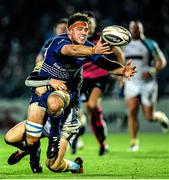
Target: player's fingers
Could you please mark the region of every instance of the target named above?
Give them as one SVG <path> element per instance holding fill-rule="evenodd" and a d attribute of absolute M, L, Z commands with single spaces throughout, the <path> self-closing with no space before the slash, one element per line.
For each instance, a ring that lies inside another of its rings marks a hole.
<path fill-rule="evenodd" d="M 101 49 L 104 51 L 110 51 L 111 50 L 109 46 L 106 46 Z"/>
<path fill-rule="evenodd" d="M 106 51 L 104 54 L 106 55 L 111 54 L 112 54 L 112 51 Z"/>
<path fill-rule="evenodd" d="M 63 90 L 67 90 L 67 86 L 65 85 L 63 85 L 61 86 Z"/>
<path fill-rule="evenodd" d="M 101 44 L 103 45 L 101 46 L 109 46 L 110 47 L 109 43 L 105 42 Z"/>
<path fill-rule="evenodd" d="M 127 63 L 128 66 L 132 64 L 132 60 L 130 59 Z"/>

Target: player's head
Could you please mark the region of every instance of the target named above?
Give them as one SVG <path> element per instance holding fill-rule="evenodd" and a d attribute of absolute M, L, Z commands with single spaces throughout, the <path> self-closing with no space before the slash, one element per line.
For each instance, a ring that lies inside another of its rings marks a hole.
<path fill-rule="evenodd" d="M 89 18 L 89 31 L 88 36 L 89 38 L 92 37 L 95 32 L 97 24 L 96 23 L 96 19 L 94 13 L 91 11 L 83 11 L 83 13 L 87 14 L 87 15 Z"/>
<path fill-rule="evenodd" d="M 89 20 L 87 15 L 82 13 L 76 13 L 71 16 L 70 17 L 68 21 L 67 28 L 68 35 L 72 42 L 76 44 L 84 44 L 87 39 L 88 35 L 89 28 L 88 27 Z"/>
<path fill-rule="evenodd" d="M 129 29 L 131 33 L 132 38 L 135 39 L 139 39 L 144 37 L 144 30 L 143 26 L 141 22 L 137 20 L 138 21 L 131 21 L 129 25 Z"/>
<path fill-rule="evenodd" d="M 67 23 L 68 19 L 66 18 L 62 18 L 60 19 L 55 23 L 53 27 L 53 31 L 55 35 L 59 35 L 66 32 L 67 30 Z"/>

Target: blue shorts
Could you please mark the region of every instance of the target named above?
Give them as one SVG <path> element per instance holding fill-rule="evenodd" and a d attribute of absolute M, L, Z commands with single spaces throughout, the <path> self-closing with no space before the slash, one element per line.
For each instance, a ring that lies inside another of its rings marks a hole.
<path fill-rule="evenodd" d="M 38 105 L 46 109 L 47 109 L 47 101 L 48 97 L 52 92 L 53 94 L 53 91 L 49 91 L 45 93 L 41 96 L 39 96 L 35 93 L 35 89 L 32 89 L 32 94 L 30 102 L 30 104 L 35 103 L 35 102 L 39 104 Z M 70 105 L 72 105 L 76 96 L 77 95 L 73 92 L 68 93 L 70 94 Z"/>

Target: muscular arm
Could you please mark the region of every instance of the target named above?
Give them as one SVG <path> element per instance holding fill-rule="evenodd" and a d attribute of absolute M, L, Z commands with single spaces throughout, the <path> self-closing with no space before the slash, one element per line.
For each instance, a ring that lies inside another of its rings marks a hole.
<path fill-rule="evenodd" d="M 27 77 L 26 81 L 25 79 L 25 85 L 29 87 L 40 87 L 49 86 L 47 87 L 51 86 L 54 90 L 67 90 L 67 86 L 65 84 L 66 82 L 61 80 L 53 79 L 49 79 L 43 78 L 38 76 L 38 72 L 32 72 L 34 73 L 31 73 L 31 75 Z"/>
<path fill-rule="evenodd" d="M 130 81 L 131 77 L 133 77 L 135 75 L 136 71 L 136 67 L 132 65 L 132 61 L 130 60 L 126 65 L 118 68 L 112 71 L 109 72 L 112 73 L 114 75 L 118 75 L 123 76 L 129 79 Z"/>
<path fill-rule="evenodd" d="M 64 45 L 61 49 L 61 54 L 68 56 L 81 57 L 92 56 L 98 54 L 102 54 L 104 55 L 113 53 L 113 49 L 112 51 L 108 43 L 103 43 L 100 39 L 94 47 L 91 47 L 83 45 L 68 44 Z"/>
<path fill-rule="evenodd" d="M 91 56 L 95 54 L 95 47 L 90 47 L 82 45 L 76 45 L 72 44 L 70 45 L 64 45 L 61 50 L 61 53 L 64 55 L 71 56 L 80 57 Z"/>
<path fill-rule="evenodd" d="M 155 57 L 154 55 L 155 62 L 154 66 L 149 68 L 149 70 L 144 72 L 143 72 L 142 76 L 144 79 L 155 77 L 157 72 L 163 69 L 166 65 L 166 59 L 163 53 L 159 47 L 157 45 L 156 50 L 157 53 Z"/>
<path fill-rule="evenodd" d="M 162 51 L 160 49 L 159 51 L 159 55 L 156 60 L 155 67 L 157 71 L 161 70 L 162 69 L 166 66 L 166 59 Z"/>
<path fill-rule="evenodd" d="M 49 85 L 49 81 L 51 80 L 47 79 L 41 78 L 37 76 L 34 76 L 30 75 L 30 77 L 29 75 L 25 81 L 25 85 L 29 87 L 36 87 L 45 86 Z"/>
<path fill-rule="evenodd" d="M 125 58 L 124 54 L 120 48 L 116 46 L 113 46 L 112 50 L 114 54 L 117 58 L 117 60 L 120 64 L 124 65 L 125 63 Z"/>

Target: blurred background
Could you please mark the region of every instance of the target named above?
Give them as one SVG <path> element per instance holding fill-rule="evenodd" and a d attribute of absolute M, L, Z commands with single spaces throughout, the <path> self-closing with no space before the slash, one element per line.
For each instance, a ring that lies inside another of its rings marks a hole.
<path fill-rule="evenodd" d="M 79 11 L 90 10 L 95 13 L 98 25 L 98 30 L 101 31 L 106 26 L 116 24 L 121 25 L 127 28 L 130 21 L 134 19 L 138 19 L 142 21 L 145 29 L 145 34 L 159 43 L 160 48 L 163 50 L 167 60 L 167 67 L 158 74 L 159 94 L 158 108 L 169 115 L 169 34 L 169 1 L 167 0 L 160 1 L 146 0 L 139 1 L 131 0 L 108 0 L 104 1 L 100 0 L 50 0 L 46 1 L 42 0 L 13 0 L 1 0 L 0 3 L 0 126 L 1 131 L 5 131 L 15 124 L 18 121 L 25 119 L 27 107 L 28 105 L 31 92 L 24 84 L 25 79 L 33 69 L 35 62 L 35 58 L 41 47 L 46 39 L 51 36 L 53 23 L 60 18 L 64 17 L 68 17 L 73 13 Z M 108 88 L 104 97 L 103 106 L 105 119 L 108 123 L 109 130 L 113 132 L 126 130 L 126 110 L 121 90 L 117 82 L 112 80 L 112 85 Z M 140 129 L 144 131 L 150 130 L 157 131 L 160 129 L 154 125 L 149 125 L 144 121 Z M 142 114 L 140 112 L 140 118 L 142 118 Z"/>

